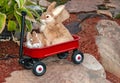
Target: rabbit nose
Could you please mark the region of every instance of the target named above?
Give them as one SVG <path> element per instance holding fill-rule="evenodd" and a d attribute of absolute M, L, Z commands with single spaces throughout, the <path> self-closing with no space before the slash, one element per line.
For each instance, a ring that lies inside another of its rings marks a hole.
<path fill-rule="evenodd" d="M 45 22 L 45 20 L 43 19 L 39 20 L 42 22 Z"/>
<path fill-rule="evenodd" d="M 41 19 L 40 21 L 43 25 L 45 22 L 45 20 Z"/>

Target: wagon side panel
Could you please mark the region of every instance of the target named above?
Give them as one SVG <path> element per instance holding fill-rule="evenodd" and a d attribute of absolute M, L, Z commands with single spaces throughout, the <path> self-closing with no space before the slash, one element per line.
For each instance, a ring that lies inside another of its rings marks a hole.
<path fill-rule="evenodd" d="M 63 43 L 50 46 L 42 48 L 36 48 L 32 49 L 24 47 L 24 54 L 33 58 L 40 58 L 41 59 L 55 54 L 67 51 L 78 48 L 79 46 L 79 37 L 75 36 L 74 37 L 73 35 L 74 39 L 75 40 Z"/>

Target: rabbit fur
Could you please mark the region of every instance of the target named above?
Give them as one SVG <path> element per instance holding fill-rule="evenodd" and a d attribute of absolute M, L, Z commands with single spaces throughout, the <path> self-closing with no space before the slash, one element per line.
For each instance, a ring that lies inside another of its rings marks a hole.
<path fill-rule="evenodd" d="M 28 48 L 40 48 L 46 46 L 46 40 L 43 34 L 41 33 L 37 33 L 34 31 L 32 32 L 28 32 L 27 35 L 26 40 L 27 38 L 26 45 Z"/>
<path fill-rule="evenodd" d="M 37 33 L 35 31 L 29 32 L 27 33 L 26 40 L 27 38 L 26 46 L 29 48 L 38 48 L 46 46 L 54 45 L 55 44 L 62 43 L 68 41 L 73 40 L 73 38 L 69 31 L 65 27 L 62 23 L 64 21 L 69 18 L 70 15 L 69 14 L 65 9 L 65 6 L 63 5 L 61 5 L 55 8 L 56 2 L 52 2 L 54 3 L 50 4 L 50 7 L 49 5 L 47 11 L 42 14 L 40 19 L 41 21 L 41 25 L 38 23 L 34 23 L 33 25 L 33 29 L 37 29 L 41 32 Z"/>
<path fill-rule="evenodd" d="M 68 18 L 69 18 L 69 14 L 65 9 L 65 5 L 61 5 L 57 7 L 55 7 L 56 3 L 57 2 L 52 2 L 54 3 L 50 4 L 50 7 L 49 5 L 47 11 L 42 14 L 40 19 L 41 21 L 40 33 L 41 32 L 42 32 L 46 38 L 48 42 L 47 46 L 48 44 L 48 46 L 51 45 L 52 45 L 65 42 L 68 41 L 73 40 L 73 38 L 69 31 L 67 29 L 62 23 L 64 21 Z"/>

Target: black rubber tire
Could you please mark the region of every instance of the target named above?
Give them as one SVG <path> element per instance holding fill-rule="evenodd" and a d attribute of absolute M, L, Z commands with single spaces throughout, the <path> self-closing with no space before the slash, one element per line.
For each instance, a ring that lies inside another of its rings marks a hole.
<path fill-rule="evenodd" d="M 28 58 L 23 59 L 24 62 L 23 67 L 26 69 L 32 69 L 33 63 L 32 59 Z"/>
<path fill-rule="evenodd" d="M 46 65 L 43 63 L 39 61 L 39 62 L 34 63 L 32 71 L 34 75 L 39 76 L 45 75 L 44 74 L 46 71 Z"/>
<path fill-rule="evenodd" d="M 23 63 L 22 64 L 25 69 L 32 69 L 33 68 L 33 64 L 39 61 L 39 59 L 26 58 L 25 57 L 22 61 Z"/>
<path fill-rule="evenodd" d="M 79 50 L 75 50 L 73 51 L 72 60 L 74 64 L 79 64 L 83 62 L 84 57 L 83 52 L 82 54 Z"/>
<path fill-rule="evenodd" d="M 60 59 L 66 59 L 68 56 L 68 52 L 65 52 L 57 54 L 57 57 Z"/>

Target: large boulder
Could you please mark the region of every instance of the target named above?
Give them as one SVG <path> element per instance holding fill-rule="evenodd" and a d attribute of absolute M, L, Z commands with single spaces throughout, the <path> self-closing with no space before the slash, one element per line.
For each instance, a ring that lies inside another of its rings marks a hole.
<path fill-rule="evenodd" d="M 76 13 L 83 12 L 96 11 L 97 9 L 97 5 L 99 5 L 103 3 L 103 1 L 101 0 L 71 0 L 66 3 L 66 8 L 70 13 L 74 13 L 72 12 Z"/>
<path fill-rule="evenodd" d="M 96 26 L 98 31 L 100 35 L 96 38 L 96 43 L 98 46 L 99 51 L 101 56 L 101 62 L 106 70 L 112 73 L 120 78 L 120 70 L 119 72 L 120 66 L 120 27 L 115 21 L 107 20 L 100 20 L 102 21 L 98 22 L 97 26 Z"/>
<path fill-rule="evenodd" d="M 76 65 L 69 61 L 65 60 L 60 60 L 56 57 L 49 57 L 45 59 L 44 58 L 43 62 L 46 63 L 47 67 L 47 71 L 43 76 L 39 77 L 34 76 L 30 70 L 26 70 L 16 71 L 11 73 L 11 77 L 6 78 L 6 82 L 4 83 L 110 83 L 109 81 L 99 75 L 101 73 L 96 71 L 99 71 L 97 70 L 89 69 L 86 67 L 82 65 L 84 65 L 84 61 L 83 64 L 77 65 Z M 100 68 L 101 70 L 101 67 L 97 68 L 99 69 Z M 86 56 L 85 59 L 88 55 Z M 94 63 L 93 65 L 95 65 Z"/>
<path fill-rule="evenodd" d="M 106 78 L 106 74 L 104 69 L 102 65 L 98 62 L 94 56 L 86 53 L 85 55 L 84 53 L 84 60 L 82 64 L 84 67 L 94 72 L 95 74 L 95 71 L 97 75 L 101 77 Z"/>

